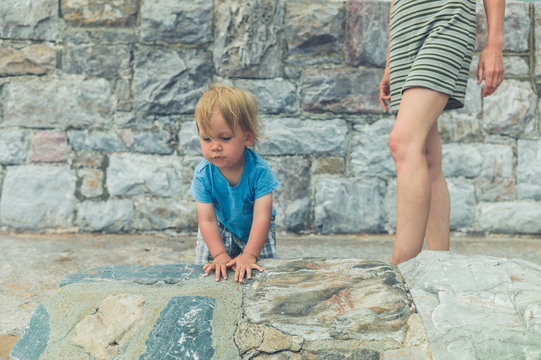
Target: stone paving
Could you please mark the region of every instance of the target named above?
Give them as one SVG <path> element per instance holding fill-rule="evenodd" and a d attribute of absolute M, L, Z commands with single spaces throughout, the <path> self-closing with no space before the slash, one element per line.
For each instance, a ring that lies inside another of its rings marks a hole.
<path fill-rule="evenodd" d="M 386 262 L 392 248 L 392 236 L 336 236 L 332 238 L 315 236 L 283 236 L 279 243 L 280 259 L 265 263 L 266 271 L 243 286 L 244 308 L 235 331 L 234 325 L 227 337 L 237 339 L 235 349 L 246 358 L 273 359 L 334 358 L 369 359 L 373 358 L 393 359 L 416 357 L 424 360 L 431 351 L 454 351 L 451 344 L 441 343 L 441 339 L 455 339 L 455 346 L 464 340 L 460 326 L 466 324 L 447 304 L 493 306 L 486 298 L 494 297 L 497 301 L 496 309 L 503 309 L 511 303 L 524 309 L 514 314 L 507 309 L 500 321 L 524 318 L 521 336 L 509 335 L 514 331 L 500 331 L 505 346 L 499 348 L 500 354 L 511 350 L 515 359 L 538 359 L 539 350 L 535 340 L 539 335 L 539 285 L 529 280 L 540 276 L 539 267 L 529 262 L 491 258 L 484 255 L 521 257 L 541 265 L 541 253 L 538 238 L 494 237 L 490 239 L 457 237 L 452 238 L 453 252 L 444 259 L 450 269 L 463 267 L 480 274 L 490 274 L 494 266 L 502 283 L 495 295 L 486 292 L 490 284 L 483 288 L 481 280 L 489 280 L 495 277 L 482 276 L 474 281 L 482 290 L 452 299 L 448 288 L 439 289 L 441 279 L 437 279 L 438 260 L 424 260 L 428 271 L 435 274 L 435 285 L 426 289 L 426 281 L 416 280 L 415 275 L 424 272 L 415 261 L 400 267 L 400 273 L 394 273 Z M 194 237 L 159 234 L 140 235 L 58 234 L 0 234 L 0 244 L 4 251 L 0 255 L 0 295 L 3 301 L 0 307 L 0 359 L 5 360 L 8 352 L 30 322 L 30 316 L 53 321 L 55 317 L 47 309 L 59 298 L 79 287 L 96 294 L 77 297 L 77 301 L 88 298 L 95 302 L 84 309 L 70 305 L 74 312 L 112 320 L 105 310 L 141 312 L 140 308 L 155 307 L 151 319 L 158 324 L 168 302 L 155 293 L 172 287 L 176 289 L 166 291 L 172 309 L 185 302 L 199 301 L 199 297 L 216 299 L 216 303 L 206 301 L 204 314 L 213 315 L 229 290 L 239 291 L 239 285 L 229 281 L 216 284 L 208 278 L 199 279 L 200 269 L 189 270 L 188 265 L 170 265 L 179 262 L 190 262 L 193 254 Z M 138 339 L 140 355 L 143 348 L 156 352 L 144 338 L 159 338 L 161 333 L 148 325 Z M 377 326 L 378 316 L 372 316 L 372 327 L 368 326 L 367 316 L 379 301 L 384 305 L 376 314 L 386 319 L 385 326 Z M 489 347 L 494 337 L 481 337 L 476 341 L 470 341 L 470 349 Z M 419 313 L 411 311 L 411 299 L 388 295 L 407 290 L 409 286 Z M 432 298 L 427 305 L 420 301 L 429 296 L 425 293 L 435 294 L 449 301 L 438 306 Z M 143 306 L 138 291 L 120 291 L 123 287 L 147 289 Z M 197 283 L 203 293 L 184 289 L 186 282 Z M 402 316 L 385 316 L 384 310 L 394 306 Z M 298 305 L 301 300 L 313 304 L 304 312 L 293 316 L 294 312 L 306 308 Z M 80 338 L 69 345 L 83 349 L 89 344 Z M 207 289 L 224 289 L 219 295 L 206 295 Z M 178 329 L 162 327 L 162 333 L 183 333 Z M 448 271 L 447 284 L 453 284 L 454 271 Z M 105 338 L 100 355 L 112 343 Z M 319 256 L 320 259 L 290 260 L 299 257 Z M 322 318 L 317 324 L 308 322 L 312 316 Z M 127 343 L 120 337 L 113 349 Z M 450 327 L 452 337 L 439 334 Z M 478 324 L 471 337 L 482 334 Z M 26 347 L 22 338 L 14 349 Z M 395 281 L 401 272 L 407 282 Z M 488 324 L 494 317 L 492 312 L 485 316 Z M 457 280 L 467 277 L 465 272 L 457 274 Z M 282 305 L 273 310 L 271 304 L 276 301 Z M 440 316 L 434 321 L 431 316 L 432 311 Z M 302 261 L 309 261 L 310 266 L 301 267 Z M 257 334 L 249 342 L 246 334 Z M 425 325 L 431 346 L 426 343 Z M 102 270 L 89 272 L 96 265 Z M 433 355 L 435 359 L 453 357 Z M 362 273 L 363 266 L 372 277 Z M 120 299 L 114 298 L 120 294 L 128 295 Z M 502 268 L 511 269 L 506 276 Z M 282 339 L 279 346 L 275 344 L 276 339 Z M 352 326 L 352 317 L 359 320 Z M 225 349 L 213 347 L 214 352 Z"/>
<path fill-rule="evenodd" d="M 22 337 L 9 354 L 13 360 L 45 359 L 244 359 L 310 359 L 314 358 L 355 359 L 378 359 L 391 356 L 397 351 L 409 351 L 430 360 L 430 353 L 423 327 L 414 324 L 420 320 L 415 312 L 401 276 L 396 267 L 383 262 L 342 259 L 306 259 L 262 260 L 265 271 L 242 285 L 231 280 L 217 282 L 211 277 L 206 277 L 198 265 L 114 266 L 96 269 L 86 274 L 67 276 L 57 294 L 43 304 L 39 305 Z"/>
<path fill-rule="evenodd" d="M 541 359 L 541 267 L 527 261 L 506 259 L 484 256 L 466 256 L 450 253 L 423 252 L 418 257 L 398 266 L 408 286 L 417 308 L 423 319 L 434 358 L 441 359 L 481 360 L 504 359 Z"/>

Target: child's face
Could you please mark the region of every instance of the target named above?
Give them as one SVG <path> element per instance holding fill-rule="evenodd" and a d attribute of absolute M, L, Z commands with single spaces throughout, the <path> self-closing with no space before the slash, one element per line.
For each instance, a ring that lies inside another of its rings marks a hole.
<path fill-rule="evenodd" d="M 199 132 L 202 153 L 206 160 L 215 165 L 222 170 L 238 170 L 243 169 L 244 163 L 244 148 L 252 144 L 253 138 L 251 132 L 246 132 L 239 128 L 234 130 L 230 128 L 223 116 L 219 111 L 214 111 L 210 120 L 210 126 L 215 138 L 211 139 L 201 128 Z"/>

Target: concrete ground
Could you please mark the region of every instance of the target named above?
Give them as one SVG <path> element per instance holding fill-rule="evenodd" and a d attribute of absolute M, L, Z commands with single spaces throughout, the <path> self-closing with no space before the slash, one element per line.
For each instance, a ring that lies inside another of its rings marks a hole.
<path fill-rule="evenodd" d="M 2 232 L 0 239 L 0 360 L 7 359 L 7 354 L 26 326 L 38 304 L 47 300 L 58 290 L 58 284 L 66 275 L 86 272 L 93 267 L 116 265 L 151 265 L 181 263 L 191 263 L 194 256 L 195 237 L 190 235 L 180 235 L 173 233 L 107 235 L 103 234 L 81 234 L 63 233 L 47 234 Z M 354 258 L 389 261 L 394 239 L 392 235 L 311 235 L 301 236 L 286 234 L 278 234 L 278 249 L 279 257 L 289 258 L 300 257 L 333 257 Z M 454 235 L 451 241 L 451 250 L 466 255 L 475 255 L 479 254 L 499 257 L 524 259 L 541 265 L 541 237 L 525 236 L 500 236 L 474 237 Z"/>

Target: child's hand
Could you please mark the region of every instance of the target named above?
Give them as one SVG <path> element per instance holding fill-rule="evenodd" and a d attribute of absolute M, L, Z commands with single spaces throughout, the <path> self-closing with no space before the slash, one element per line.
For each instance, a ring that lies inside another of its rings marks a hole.
<path fill-rule="evenodd" d="M 256 263 L 257 257 L 254 256 L 247 253 L 243 253 L 234 259 L 230 261 L 225 265 L 228 267 L 232 267 L 235 271 L 235 281 L 243 282 L 244 276 L 246 272 L 247 276 L 247 279 L 251 279 L 252 275 L 252 270 L 256 269 L 261 272 L 264 270 Z"/>
<path fill-rule="evenodd" d="M 228 263 L 231 262 L 231 257 L 225 252 L 215 257 L 211 263 L 208 263 L 203 266 L 203 270 L 205 271 L 206 276 L 208 276 L 212 270 L 215 270 L 216 276 L 216 281 L 219 281 L 221 275 L 226 281 L 227 277 L 227 271 Z"/>

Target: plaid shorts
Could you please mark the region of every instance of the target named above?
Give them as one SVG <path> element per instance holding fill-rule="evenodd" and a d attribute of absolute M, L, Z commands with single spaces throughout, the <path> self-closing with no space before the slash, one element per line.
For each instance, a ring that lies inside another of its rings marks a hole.
<path fill-rule="evenodd" d="M 241 239 L 220 223 L 218 223 L 222 239 L 227 252 L 232 259 L 240 255 L 243 250 L 245 245 Z M 258 260 L 264 258 L 277 258 L 276 247 L 276 238 L 274 222 L 275 218 L 273 215 L 271 221 L 271 227 L 270 227 L 267 239 L 259 255 Z M 198 230 L 196 245 L 196 255 L 195 264 L 203 265 L 209 262 L 213 259 L 203 239 L 200 231 Z"/>

